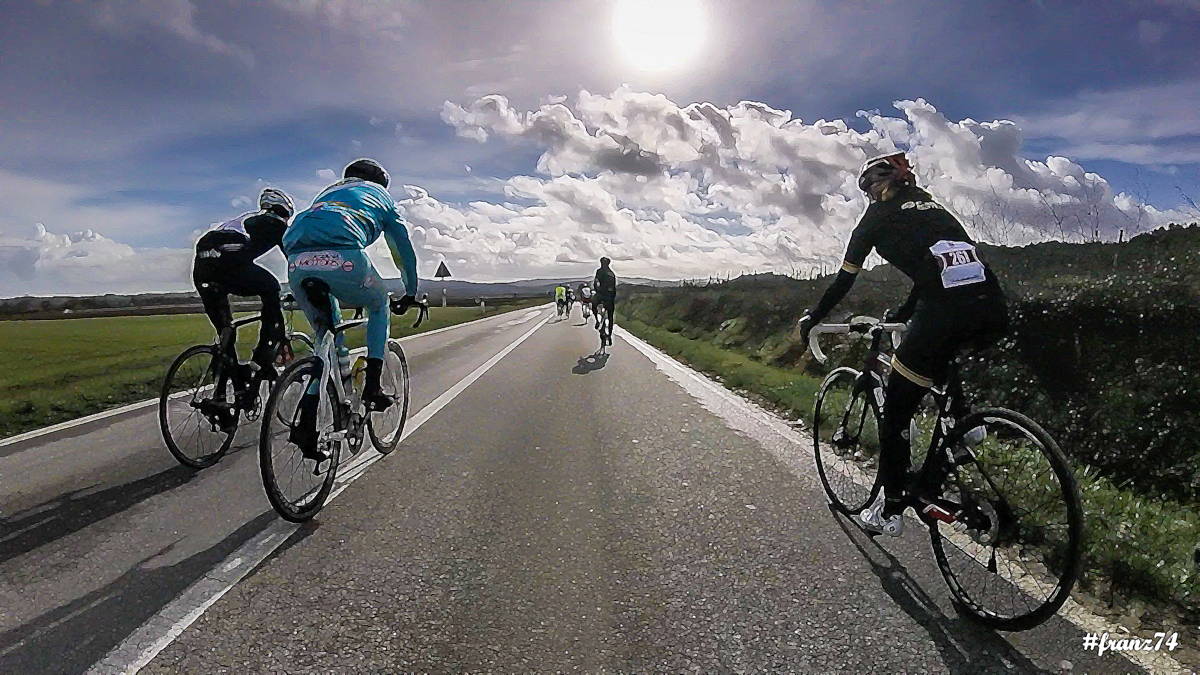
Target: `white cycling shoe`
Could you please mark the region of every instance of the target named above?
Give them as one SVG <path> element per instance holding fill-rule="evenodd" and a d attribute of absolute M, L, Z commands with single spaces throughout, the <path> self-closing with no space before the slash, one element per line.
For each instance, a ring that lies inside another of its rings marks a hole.
<path fill-rule="evenodd" d="M 865 528 L 873 532 L 884 534 L 891 537 L 898 537 L 902 535 L 904 527 L 904 516 L 899 514 L 884 518 L 883 512 L 886 502 L 882 489 L 874 502 L 859 514 L 859 520 Z"/>

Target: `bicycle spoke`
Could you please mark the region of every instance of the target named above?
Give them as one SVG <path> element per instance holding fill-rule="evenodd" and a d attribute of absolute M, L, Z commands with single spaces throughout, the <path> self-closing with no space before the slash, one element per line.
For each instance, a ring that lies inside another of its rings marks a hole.
<path fill-rule="evenodd" d="M 848 514 L 855 514 L 865 508 L 875 490 L 877 465 L 878 429 L 876 417 L 865 396 L 855 392 L 857 373 L 846 368 L 830 376 L 823 385 L 814 412 L 813 426 L 814 452 L 819 474 L 828 497 L 833 507 Z"/>
<path fill-rule="evenodd" d="M 226 397 L 215 376 L 215 358 L 213 348 L 208 346 L 198 346 L 189 349 L 179 356 L 169 369 L 160 395 L 159 410 L 160 427 L 168 449 L 182 463 L 193 468 L 202 468 L 216 462 L 232 443 L 232 434 L 218 428 L 214 431 L 212 420 L 201 408 L 209 401 L 216 401 Z"/>
<path fill-rule="evenodd" d="M 300 406 L 313 379 L 319 377 L 322 370 L 318 358 L 311 357 L 296 362 L 281 374 L 279 381 L 264 407 L 260 435 L 260 457 L 261 471 L 268 498 L 277 512 L 286 519 L 296 522 L 310 519 L 321 509 L 334 481 L 340 448 L 332 447 L 332 455 L 318 464 L 291 440 L 291 432 L 300 420 Z M 328 439 L 338 418 L 335 412 L 333 399 L 327 396 L 318 409 L 317 430 L 318 448 L 330 446 Z"/>
<path fill-rule="evenodd" d="M 986 431 L 981 442 L 972 448 L 973 460 L 953 469 L 945 497 L 958 504 L 963 515 L 957 524 L 961 530 L 941 522 L 930 531 L 940 567 L 957 599 L 981 619 L 999 627 L 1014 629 L 1035 625 L 1057 610 L 1065 600 L 1077 571 L 1082 524 L 1077 491 L 1059 451 L 1050 449 L 1045 432 L 1017 414 L 999 411 L 979 416 Z M 1065 484 L 1059 475 L 1067 476 Z"/>

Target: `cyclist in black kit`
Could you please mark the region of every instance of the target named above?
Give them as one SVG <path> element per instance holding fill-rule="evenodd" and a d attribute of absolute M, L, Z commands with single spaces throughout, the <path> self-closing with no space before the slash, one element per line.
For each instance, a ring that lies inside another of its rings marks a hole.
<path fill-rule="evenodd" d="M 599 305 L 603 305 L 608 313 L 609 321 L 609 336 L 611 339 L 611 327 L 615 317 L 615 304 L 617 284 L 617 279 L 610 266 L 611 260 L 607 257 L 600 257 L 600 265 L 595 274 L 593 282 L 593 309 L 597 309 Z M 599 329 L 599 313 L 597 313 L 596 325 Z"/>
<path fill-rule="evenodd" d="M 259 378 L 275 376 L 273 366 L 277 351 L 284 342 L 284 324 L 280 296 L 281 286 L 271 273 L 253 261 L 280 244 L 288 220 L 294 213 L 293 202 L 287 194 L 275 188 L 265 188 L 259 196 L 260 211 L 246 213 L 218 225 L 204 234 L 197 243 L 193 273 L 193 280 L 207 314 L 218 334 L 233 321 L 228 295 L 259 296 L 262 304 L 259 338 L 251 363 L 240 374 L 240 385 L 248 385 L 255 372 Z"/>
<path fill-rule="evenodd" d="M 882 494 L 859 516 L 866 527 L 893 536 L 901 535 L 904 481 L 909 467 L 909 423 L 928 387 L 943 381 L 952 358 L 964 346 L 985 344 L 999 337 L 1007 328 L 1007 306 L 997 278 L 979 258 L 974 243 L 958 220 L 915 183 L 915 177 L 903 152 L 869 159 L 861 170 L 858 185 L 872 200 L 850 237 L 841 271 L 816 306 L 804 315 L 799 324 L 803 341 L 807 342 L 809 331 L 827 315 L 848 292 L 871 249 L 912 279 L 913 289 L 903 306 L 889 313 L 886 320 L 908 323 L 906 333 L 893 358 L 880 429 Z"/>

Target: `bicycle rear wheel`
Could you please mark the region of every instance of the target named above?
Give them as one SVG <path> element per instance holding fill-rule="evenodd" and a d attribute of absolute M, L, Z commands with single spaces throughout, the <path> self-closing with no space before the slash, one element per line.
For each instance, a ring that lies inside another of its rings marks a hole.
<path fill-rule="evenodd" d="M 300 400 L 312 382 L 321 378 L 322 363 L 318 357 L 309 357 L 295 362 L 281 374 L 267 402 L 260 431 L 259 455 L 263 482 L 269 501 L 280 516 L 292 522 L 302 522 L 311 519 L 322 509 L 334 484 L 341 453 L 341 441 L 330 437 L 336 430 L 345 428 L 341 406 L 336 404 L 337 395 L 331 384 L 327 384 L 328 394 L 324 405 L 317 415 L 318 447 L 328 456 L 320 462 L 305 456 L 300 448 L 289 440 L 290 430 L 298 424 Z"/>
<path fill-rule="evenodd" d="M 954 525 L 930 519 L 931 543 L 940 569 L 958 605 L 970 615 L 990 627 L 1005 630 L 1025 630 L 1041 624 L 1066 602 L 1079 573 L 1084 522 L 1080 495 L 1073 473 L 1053 438 L 1031 419 L 1010 410 L 992 408 L 975 411 L 956 426 L 962 431 L 950 447 L 965 457 L 943 485 L 943 504 L 958 516 Z M 962 434 L 974 439 L 963 441 Z"/>
<path fill-rule="evenodd" d="M 218 462 L 231 446 L 237 427 L 238 412 L 234 406 L 232 383 L 226 377 L 220 392 L 216 390 L 218 358 L 216 349 L 209 345 L 196 345 L 182 352 L 170 366 L 164 379 L 159 400 L 159 421 L 161 433 L 169 451 L 181 464 L 196 469 L 206 468 Z M 232 421 L 232 429 L 222 428 L 220 415 L 228 416 Z"/>
<path fill-rule="evenodd" d="M 394 400 L 392 404 L 386 411 L 369 413 L 367 421 L 368 432 L 375 449 L 382 454 L 388 454 L 397 446 L 402 435 L 409 411 L 410 395 L 410 382 L 407 361 L 402 346 L 396 340 L 389 340 L 381 381 L 383 392 Z"/>
<path fill-rule="evenodd" d="M 869 390 L 855 391 L 859 372 L 849 367 L 840 367 L 831 372 L 822 384 L 814 406 L 812 435 L 814 442 L 814 456 L 820 478 L 831 507 L 844 514 L 854 516 L 863 510 L 875 497 L 881 487 L 878 469 L 879 443 L 879 413 L 874 403 L 869 398 Z"/>

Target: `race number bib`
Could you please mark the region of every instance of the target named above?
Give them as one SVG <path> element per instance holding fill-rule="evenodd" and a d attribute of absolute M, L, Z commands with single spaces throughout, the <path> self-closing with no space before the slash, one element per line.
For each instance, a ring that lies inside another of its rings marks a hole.
<path fill-rule="evenodd" d="M 950 288 L 977 283 L 985 280 L 985 269 L 977 254 L 975 247 L 968 242 L 941 240 L 929 249 L 933 256 L 939 262 L 941 281 L 944 288 Z"/>

